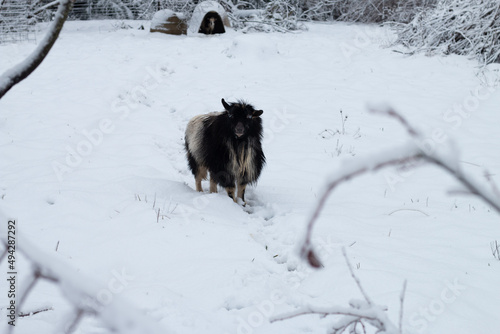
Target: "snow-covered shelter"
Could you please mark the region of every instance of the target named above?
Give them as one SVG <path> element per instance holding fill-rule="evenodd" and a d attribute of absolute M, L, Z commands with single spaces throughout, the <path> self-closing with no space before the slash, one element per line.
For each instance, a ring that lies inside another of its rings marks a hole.
<path fill-rule="evenodd" d="M 192 15 L 189 25 L 188 30 L 188 34 L 207 33 L 206 28 L 211 18 L 214 19 L 213 31 L 210 32 L 210 34 L 216 34 L 225 33 L 225 28 L 230 26 L 230 22 L 227 14 L 223 7 L 219 3 L 215 1 L 203 1 L 198 4 L 195 8 Z"/>
<path fill-rule="evenodd" d="M 187 34 L 187 24 L 184 13 L 176 13 L 170 10 L 166 9 L 156 12 L 152 19 L 151 24 L 150 32 L 160 32 L 168 34 L 178 35 Z"/>

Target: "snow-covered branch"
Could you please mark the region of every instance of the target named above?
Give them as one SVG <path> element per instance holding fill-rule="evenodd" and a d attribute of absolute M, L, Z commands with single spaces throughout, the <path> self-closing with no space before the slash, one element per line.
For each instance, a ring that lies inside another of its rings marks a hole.
<path fill-rule="evenodd" d="M 496 0 L 473 0 L 469 1 L 457 0 L 440 0 L 435 8 L 424 10 L 417 15 L 407 24 L 396 24 L 395 27 L 397 31 L 398 37 L 395 43 L 410 48 L 410 53 L 425 51 L 430 53 L 439 52 L 446 54 L 452 53 L 462 55 L 468 55 L 476 57 L 482 62 L 486 64 L 500 61 L 500 43 L 498 38 L 500 18 L 500 3 Z"/>
<path fill-rule="evenodd" d="M 55 6 L 59 4 L 60 2 L 60 0 L 55 0 L 51 2 L 40 7 L 33 11 L 33 14 L 37 14 L 47 9 Z"/>
<path fill-rule="evenodd" d="M 374 304 L 365 291 L 362 286 L 359 279 L 355 274 L 346 253 L 345 248 L 342 248 L 343 254 L 352 277 L 366 300 L 353 300 L 349 301 L 350 307 L 335 306 L 329 307 L 324 307 L 310 306 L 303 308 L 271 318 L 271 322 L 281 321 L 304 315 L 316 314 L 324 317 L 334 315 L 342 317 L 334 324 L 332 333 L 336 334 L 345 332 L 352 333 L 366 333 L 366 327 L 371 326 L 377 329 L 377 333 L 394 334 L 402 334 L 402 326 L 400 321 L 399 330 L 388 317 L 386 313 L 387 309 L 386 307 Z M 401 317 L 402 315 L 402 306 L 404 298 L 405 283 L 401 297 Z"/>
<path fill-rule="evenodd" d="M 47 55 L 57 39 L 65 21 L 66 21 L 67 17 L 73 6 L 74 0 L 61 0 L 54 20 L 44 38 L 30 56 L 29 56 L 23 61 L 17 65 L 3 73 L 0 77 L 0 99 L 14 86 L 29 76 L 41 63 Z"/>
<path fill-rule="evenodd" d="M 76 327 L 82 318 L 86 316 L 94 316 L 100 319 L 103 325 L 111 331 L 123 334 L 152 334 L 169 333 L 170 331 L 162 330 L 151 321 L 141 314 L 142 312 L 123 300 L 118 295 L 114 295 L 111 299 L 104 302 L 98 298 L 102 290 L 102 286 L 80 272 L 77 272 L 56 257 L 41 250 L 34 245 L 22 235 L 16 234 L 18 240 L 23 240 L 16 246 L 16 252 L 21 253 L 31 262 L 33 271 L 19 288 L 20 295 L 17 307 L 18 311 L 17 316 L 27 316 L 20 311 L 39 280 L 45 280 L 51 282 L 58 286 L 64 296 L 73 305 L 73 310 L 67 319 L 67 323 L 61 324 L 62 332 L 71 333 Z M 7 239 L 3 231 L 0 235 L 0 247 L 7 249 Z M 16 327 L 8 326 L 2 333 L 11 333 Z M 0 222 L 8 221 L 0 212 Z M 52 309 L 49 307 L 36 313 L 47 311 Z M 4 251 L 0 262 L 6 258 Z"/>
<path fill-rule="evenodd" d="M 386 115 L 395 119 L 406 129 L 412 140 L 411 142 L 386 152 L 381 152 L 359 160 L 352 161 L 330 176 L 329 180 L 313 211 L 307 225 L 305 237 L 300 246 L 300 256 L 316 269 L 322 267 L 321 261 L 315 253 L 311 241 L 313 228 L 327 200 L 331 194 L 339 185 L 368 172 L 374 172 L 390 166 L 405 166 L 412 162 L 425 162 L 430 163 L 444 170 L 454 177 L 458 182 L 464 186 L 468 193 L 478 196 L 500 214 L 500 197 L 496 196 L 496 186 L 487 187 L 463 172 L 460 166 L 458 156 L 452 143 L 443 147 L 452 150 L 452 154 L 444 150 L 429 150 L 424 147 L 425 136 L 409 123 L 402 115 L 390 108 L 372 108 L 372 112 Z"/>

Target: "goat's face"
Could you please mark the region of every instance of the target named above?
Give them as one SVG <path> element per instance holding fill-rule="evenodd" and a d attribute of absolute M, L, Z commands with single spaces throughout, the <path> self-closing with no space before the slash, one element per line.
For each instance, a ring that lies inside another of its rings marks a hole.
<path fill-rule="evenodd" d="M 242 101 L 234 103 L 227 104 L 223 98 L 222 103 L 227 113 L 231 126 L 231 130 L 236 138 L 242 138 L 246 136 L 253 123 L 263 112 L 262 110 L 256 110 L 250 105 Z"/>
<path fill-rule="evenodd" d="M 215 23 L 217 19 L 214 17 L 210 17 L 209 19 L 208 26 L 210 30 L 214 30 L 215 28 Z"/>

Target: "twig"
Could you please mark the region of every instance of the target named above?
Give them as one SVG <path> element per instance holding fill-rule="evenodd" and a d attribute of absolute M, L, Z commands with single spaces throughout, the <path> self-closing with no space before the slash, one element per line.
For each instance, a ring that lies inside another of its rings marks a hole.
<path fill-rule="evenodd" d="M 494 240 L 496 241 L 491 242 L 490 244 L 492 252 L 492 254 L 496 259 L 500 261 L 500 244 L 499 246 L 498 241 Z"/>
<path fill-rule="evenodd" d="M 27 312 L 28 313 L 20 312 L 18 315 L 18 317 L 26 317 L 38 314 L 43 312 L 55 310 L 51 307 L 47 307 L 49 308 L 40 309 L 35 311 Z"/>
<path fill-rule="evenodd" d="M 417 212 L 421 213 L 426 216 L 428 216 L 430 215 L 420 210 L 416 209 L 398 209 L 393 211 L 388 214 L 390 216 L 395 213 L 397 212 L 404 211 L 408 211 Z"/>
<path fill-rule="evenodd" d="M 369 111 L 375 114 L 380 114 L 388 116 L 393 118 L 397 120 L 407 131 L 411 137 L 415 138 L 420 136 L 420 132 L 413 127 L 401 114 L 397 112 L 393 109 L 389 107 L 387 108 L 375 108 L 373 107 L 369 109 Z"/>
<path fill-rule="evenodd" d="M 361 310 L 353 308 L 340 307 L 322 308 L 312 307 L 308 307 L 308 308 L 285 314 L 280 316 L 274 317 L 270 319 L 270 323 L 287 320 L 293 318 L 305 315 L 309 315 L 314 314 L 319 315 L 325 317 L 329 315 L 340 315 L 351 316 L 365 319 L 374 321 L 377 320 L 377 316 L 373 313 L 374 314 L 369 314 L 365 310 Z"/>
<path fill-rule="evenodd" d="M 493 181 L 491 177 L 491 174 L 487 171 L 489 170 L 485 170 L 484 172 L 484 176 L 485 178 L 488 182 L 489 183 L 492 190 L 496 195 L 498 197 L 500 197 L 500 191 L 496 184 Z"/>
<path fill-rule="evenodd" d="M 405 280 L 403 284 L 403 287 L 400 296 L 400 305 L 399 324 L 399 332 L 402 333 L 403 333 L 403 322 L 404 308 L 404 304 L 405 296 L 407 285 L 407 280 Z"/>
<path fill-rule="evenodd" d="M 5 248 L 0 257 L 0 263 L 1 263 L 8 253 L 8 248 L 6 244 L 5 247 Z"/>
<path fill-rule="evenodd" d="M 374 304 L 373 303 L 366 292 L 364 290 L 358 278 L 355 274 L 352 266 L 347 256 L 346 252 L 345 247 L 342 247 L 342 252 L 352 277 L 356 283 L 360 291 L 364 297 L 368 305 L 372 306 Z"/>
<path fill-rule="evenodd" d="M 66 334 L 70 334 L 74 332 L 76 329 L 79 323 L 83 317 L 85 313 L 83 309 L 79 308 L 76 312 L 73 320 L 69 326 L 67 327 Z"/>
<path fill-rule="evenodd" d="M 18 306 L 17 305 L 18 309 L 21 309 L 28 296 L 31 292 L 41 275 L 38 269 L 36 269 L 34 273 L 27 279 L 28 284 L 25 284 L 26 287 L 21 289 Z M 15 327 L 13 326 L 9 326 L 7 333 L 10 334 L 12 333 Z"/>
<path fill-rule="evenodd" d="M 102 289 L 101 285 L 86 277 L 81 272 L 77 272 L 50 253 L 45 253 L 39 249 L 22 235 L 18 238 L 24 240 L 17 248 L 35 268 L 30 278 L 26 282 L 27 288 L 19 288 L 22 293 L 19 300 L 18 307 L 19 310 L 40 278 L 41 279 L 54 283 L 63 291 L 67 301 L 77 309 L 87 314 L 95 314 L 102 322 L 107 329 L 125 334 L 129 334 L 136 333 L 138 329 L 143 333 L 153 334 L 166 332 L 151 322 L 132 306 L 128 305 L 124 302 L 119 300 L 119 296 L 114 296 L 111 302 L 105 304 L 101 303 L 96 299 Z M 5 244 L 5 236 L 0 233 L 2 240 Z M 1 211 L 0 213 L 0 220 L 5 219 Z M 106 316 L 110 314 L 115 314 L 121 316 Z M 81 300 L 89 302 L 84 304 Z"/>
<path fill-rule="evenodd" d="M 33 15 L 35 15 L 43 11 L 44 10 L 57 5 L 60 3 L 60 0 L 55 0 L 33 11 Z"/>

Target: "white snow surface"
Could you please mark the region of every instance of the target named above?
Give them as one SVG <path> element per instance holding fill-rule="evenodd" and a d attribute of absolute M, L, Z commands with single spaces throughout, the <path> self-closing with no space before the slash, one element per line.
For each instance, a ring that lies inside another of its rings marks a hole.
<path fill-rule="evenodd" d="M 186 16 L 182 13 L 178 13 L 174 12 L 173 11 L 168 9 L 164 9 L 159 11 L 155 13 L 151 21 L 151 26 L 154 27 L 163 24 L 170 18 L 174 16 L 179 18 L 180 19 L 184 19 L 185 17 Z"/>
<path fill-rule="evenodd" d="M 232 31 L 207 38 L 154 34 L 136 28 L 148 22 L 127 21 L 134 29 L 123 30 L 116 21 L 67 22 L 58 40 L 40 68 L 0 99 L 0 211 L 18 219 L 22 236 L 76 271 L 100 284 L 104 295 L 127 301 L 165 332 L 218 334 L 327 333 L 339 317 L 303 316 L 270 324 L 269 318 L 309 307 L 320 309 L 348 305 L 349 300 L 362 298 L 340 252 L 343 245 L 366 292 L 375 303 L 388 306 L 387 316 L 398 324 L 402 283 L 408 281 L 404 309 L 403 332 L 448 334 L 499 333 L 500 261 L 493 257 L 489 243 L 500 238 L 500 217 L 479 199 L 452 192 L 458 185 L 454 179 L 432 165 L 412 170 L 387 170 L 363 176 L 340 186 L 331 196 L 315 228 L 313 240 L 325 268 L 314 271 L 297 257 L 297 244 L 303 237 L 305 224 L 328 176 L 353 160 L 400 146 L 409 140 L 405 131 L 396 121 L 367 112 L 367 103 L 388 103 L 429 136 L 428 145 L 441 146 L 443 133 L 457 141 L 462 169 L 481 181 L 486 168 L 493 182 L 500 182 L 498 88 L 480 86 L 496 79 L 498 66 L 489 66 L 486 76 L 477 75 L 477 63 L 462 57 L 405 56 L 382 47 L 393 36 L 383 28 L 342 24 L 309 24 L 309 31 L 298 34 L 242 34 Z M 247 189 L 247 207 L 235 204 L 221 189 L 218 194 L 209 194 L 206 180 L 203 193 L 197 193 L 185 157 L 183 138 L 188 119 L 198 114 L 222 110 L 221 97 L 231 102 L 242 97 L 264 112 L 266 166 L 257 185 Z M 38 284 L 21 311 L 29 312 L 49 306 L 52 310 L 19 319 L 15 333 L 55 333 L 74 311 L 63 292 L 48 282 Z M 0 74 L 30 54 L 35 44 L 0 45 Z M 97 319 L 87 317 L 75 333 L 106 333 L 111 332 Z M 0 280 L 0 317 L 6 321 L 6 280 Z M 18 262 L 21 279 L 30 272 L 29 261 L 21 255 Z"/>

